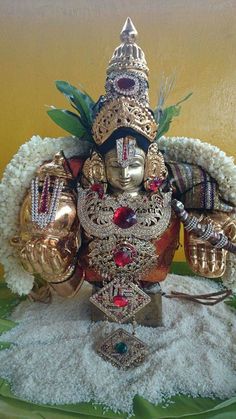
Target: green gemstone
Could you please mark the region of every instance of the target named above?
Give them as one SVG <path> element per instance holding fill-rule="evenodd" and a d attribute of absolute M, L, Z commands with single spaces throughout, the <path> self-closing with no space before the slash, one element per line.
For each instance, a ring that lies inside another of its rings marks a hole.
<path fill-rule="evenodd" d="M 114 347 L 117 353 L 124 354 L 128 351 L 128 346 L 123 342 L 120 342 L 116 343 Z"/>

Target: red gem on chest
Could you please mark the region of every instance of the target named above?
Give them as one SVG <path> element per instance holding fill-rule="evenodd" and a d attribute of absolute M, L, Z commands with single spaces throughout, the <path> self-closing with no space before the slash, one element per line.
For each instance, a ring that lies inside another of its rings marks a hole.
<path fill-rule="evenodd" d="M 119 227 L 123 229 L 129 228 L 135 224 L 137 223 L 137 221 L 136 214 L 134 210 L 128 207 L 120 207 L 115 210 L 113 218 L 113 223 L 117 225 Z"/>
<path fill-rule="evenodd" d="M 149 183 L 148 188 L 149 190 L 153 192 L 157 192 L 159 188 L 163 182 L 162 180 L 158 178 L 155 178 Z"/>
<path fill-rule="evenodd" d="M 97 192 L 98 195 L 100 199 L 102 199 L 104 195 L 104 189 L 103 185 L 98 183 L 94 183 L 91 187 L 91 190 L 95 192 Z"/>
<path fill-rule="evenodd" d="M 116 251 L 114 254 L 114 262 L 115 262 L 117 266 L 123 267 L 129 264 L 133 261 L 133 257 L 131 251 L 125 249 L 121 250 L 123 249 Z"/>
<path fill-rule="evenodd" d="M 113 297 L 113 302 L 116 307 L 126 307 L 128 304 L 128 299 L 125 297 L 121 295 L 117 295 Z"/>

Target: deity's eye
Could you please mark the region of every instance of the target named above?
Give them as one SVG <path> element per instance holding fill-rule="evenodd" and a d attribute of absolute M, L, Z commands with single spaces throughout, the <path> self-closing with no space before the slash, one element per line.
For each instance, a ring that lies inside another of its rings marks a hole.
<path fill-rule="evenodd" d="M 143 166 L 140 164 L 142 163 L 135 162 L 137 163 L 133 163 L 129 165 L 129 166 L 134 168 Z"/>

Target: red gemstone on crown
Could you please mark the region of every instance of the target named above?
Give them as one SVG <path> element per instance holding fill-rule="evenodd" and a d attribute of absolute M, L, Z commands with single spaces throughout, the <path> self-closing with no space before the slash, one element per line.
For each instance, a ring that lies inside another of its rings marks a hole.
<path fill-rule="evenodd" d="M 128 304 L 128 299 L 125 297 L 121 295 L 117 295 L 113 297 L 113 302 L 116 307 L 126 307 Z"/>
<path fill-rule="evenodd" d="M 157 192 L 159 188 L 163 182 L 164 181 L 158 178 L 154 178 L 153 181 L 152 179 L 150 183 L 149 181 L 148 188 L 149 190 L 153 192 Z"/>
<path fill-rule="evenodd" d="M 123 90 L 132 90 L 134 88 L 135 84 L 135 80 L 128 78 L 122 77 L 124 78 L 120 78 L 117 82 L 118 87 Z"/>
<path fill-rule="evenodd" d="M 128 207 L 119 207 L 114 213 L 113 219 L 113 223 L 120 227 L 120 228 L 124 229 L 132 227 L 133 225 L 137 223 L 137 221 L 136 214 L 134 210 Z"/>
<path fill-rule="evenodd" d="M 97 193 L 99 197 L 99 198 L 103 198 L 104 194 L 104 189 L 103 185 L 98 183 L 94 183 L 91 187 L 91 190 L 95 192 L 97 192 Z"/>

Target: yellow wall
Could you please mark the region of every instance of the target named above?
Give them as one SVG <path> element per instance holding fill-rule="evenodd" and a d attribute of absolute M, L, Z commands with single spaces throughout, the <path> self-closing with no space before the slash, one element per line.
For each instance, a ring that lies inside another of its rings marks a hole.
<path fill-rule="evenodd" d="M 173 124 L 169 134 L 190 136 L 202 139 L 218 146 L 229 154 L 236 155 L 235 149 L 236 131 L 235 109 L 236 75 L 236 39 L 235 35 L 236 17 L 236 0 L 29 0 L 4 0 L 0 2 L 1 100 L 1 172 L 20 145 L 34 134 L 45 136 L 56 136 L 65 135 L 63 131 L 52 122 L 46 114 L 46 105 L 66 106 L 66 101 L 54 86 L 54 80 L 58 79 L 67 80 L 76 85 L 80 82 L 93 97 L 97 98 L 103 91 L 105 70 L 114 48 L 119 44 L 118 36 L 127 16 L 131 17 L 139 32 L 139 43 L 146 55 L 150 71 L 151 105 L 155 106 L 158 87 L 162 73 L 169 74 L 175 71 L 177 75 L 176 87 L 169 100 L 169 105 L 191 91 L 195 92 L 192 98 L 183 105 L 182 114 Z"/>

